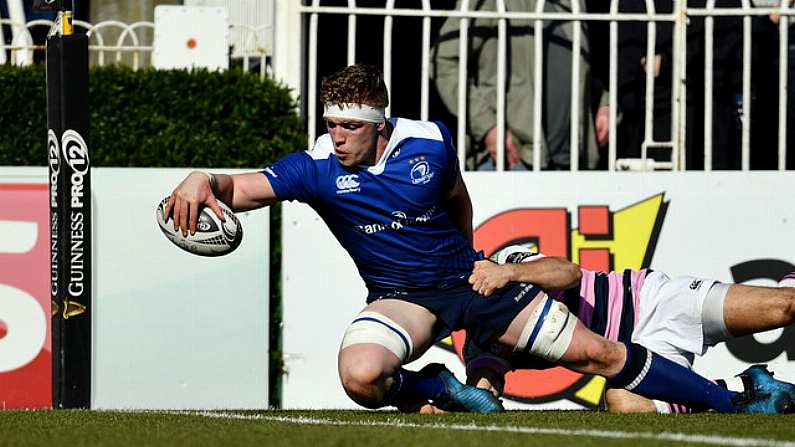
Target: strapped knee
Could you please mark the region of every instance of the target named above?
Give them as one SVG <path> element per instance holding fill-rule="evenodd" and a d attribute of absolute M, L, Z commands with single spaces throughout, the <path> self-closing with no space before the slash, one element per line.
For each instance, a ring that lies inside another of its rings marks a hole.
<path fill-rule="evenodd" d="M 564 304 L 544 296 L 529 318 L 521 334 L 514 351 L 526 352 L 537 356 L 549 361 L 556 362 L 561 358 L 568 348 L 571 342 L 576 324 L 576 319 Z"/>
<path fill-rule="evenodd" d="M 392 352 L 403 362 L 408 361 L 413 352 L 413 346 L 408 332 L 392 320 L 377 312 L 364 311 L 358 315 L 345 331 L 340 350 L 355 344 L 366 343 L 372 343 L 380 345 Z"/>

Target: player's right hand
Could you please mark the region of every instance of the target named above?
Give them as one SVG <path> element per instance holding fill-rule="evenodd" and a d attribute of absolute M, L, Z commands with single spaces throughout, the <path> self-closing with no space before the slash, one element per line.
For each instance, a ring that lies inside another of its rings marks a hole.
<path fill-rule="evenodd" d="M 471 284 L 473 290 L 483 296 L 490 296 L 494 291 L 503 287 L 511 280 L 511 265 L 507 264 L 501 265 L 489 260 L 475 261 L 473 272 L 467 281 Z"/>
<path fill-rule="evenodd" d="M 181 230 L 184 236 L 195 234 L 200 206 L 209 206 L 221 220 L 225 219 L 210 185 L 210 178 L 207 173 L 200 171 L 194 171 L 185 178 L 173 191 L 165 208 L 164 215 L 167 223 L 169 217 L 173 218 L 175 230 Z"/>

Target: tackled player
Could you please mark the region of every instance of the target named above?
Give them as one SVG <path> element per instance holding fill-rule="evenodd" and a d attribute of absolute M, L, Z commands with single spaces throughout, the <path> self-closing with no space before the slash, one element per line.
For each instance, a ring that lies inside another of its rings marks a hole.
<path fill-rule="evenodd" d="M 529 281 L 544 287 L 558 306 L 565 306 L 593 331 L 612 340 L 638 343 L 683 366 L 692 368 L 694 357 L 702 355 L 711 347 L 736 337 L 791 325 L 795 319 L 795 274 L 787 275 L 776 288 L 721 283 L 710 279 L 691 277 L 669 277 L 662 272 L 649 270 L 614 272 L 596 272 L 581 268 L 563 258 L 547 257 L 520 246 L 509 246 L 497 252 L 493 261 L 478 262 L 470 280 L 474 288 L 486 295 L 512 281 Z M 745 403 L 744 411 L 769 412 L 795 412 L 795 385 L 774 379 L 763 365 L 754 365 L 735 377 L 719 380 L 721 384 L 738 393 L 732 400 Z M 552 365 L 521 350 L 510 351 L 498 346 L 478 347 L 469 340 L 465 344 L 464 352 L 469 382 L 501 394 L 504 383 L 504 374 L 513 369 L 543 369 Z M 704 410 L 683 405 L 682 401 L 647 400 L 624 389 L 608 389 L 605 396 L 608 410 L 618 412 L 688 412 Z M 759 399 L 756 393 L 767 393 L 771 398 Z"/>

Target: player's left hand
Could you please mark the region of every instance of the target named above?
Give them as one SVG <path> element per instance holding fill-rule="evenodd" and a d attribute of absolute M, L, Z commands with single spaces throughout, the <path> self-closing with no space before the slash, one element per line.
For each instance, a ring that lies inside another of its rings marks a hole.
<path fill-rule="evenodd" d="M 484 296 L 490 296 L 494 291 L 503 287 L 510 281 L 511 276 L 510 265 L 501 265 L 489 260 L 476 261 L 473 271 L 468 280 L 474 291 Z"/>

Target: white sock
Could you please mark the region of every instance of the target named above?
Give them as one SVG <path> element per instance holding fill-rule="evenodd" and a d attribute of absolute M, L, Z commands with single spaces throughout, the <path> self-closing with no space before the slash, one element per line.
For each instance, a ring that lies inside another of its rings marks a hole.
<path fill-rule="evenodd" d="M 670 404 L 666 402 L 661 401 L 657 400 L 652 400 L 656 408 L 658 414 L 670 414 L 672 411 Z"/>

